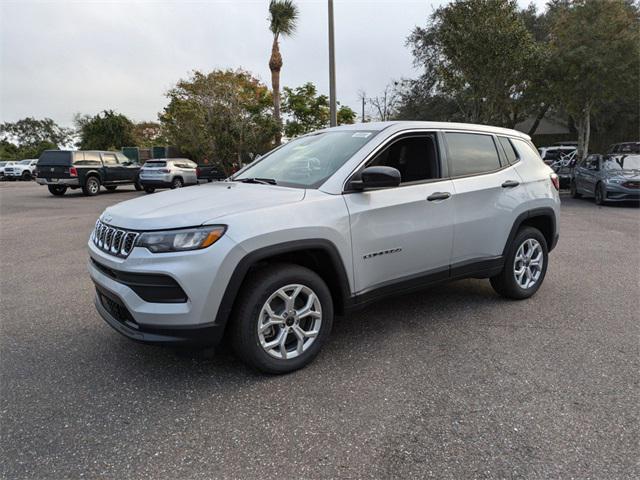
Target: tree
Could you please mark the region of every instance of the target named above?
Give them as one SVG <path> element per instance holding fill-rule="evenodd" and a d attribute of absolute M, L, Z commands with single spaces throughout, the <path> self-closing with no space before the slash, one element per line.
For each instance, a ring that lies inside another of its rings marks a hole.
<path fill-rule="evenodd" d="M 271 95 L 267 87 L 248 72 L 241 70 L 216 70 L 209 73 L 195 71 L 189 79 L 181 80 L 167 94 L 169 103 L 160 115 L 160 122 L 169 142 L 190 158 L 199 161 L 206 159 L 218 164 L 228 173 L 245 161 L 250 159 L 253 154 L 266 152 L 274 146 L 272 142 L 278 126 L 271 114 Z"/>
<path fill-rule="evenodd" d="M 328 127 L 330 123 L 329 101 L 327 95 L 318 95 L 316 86 L 312 82 L 308 82 L 301 86 L 296 88 L 285 87 L 283 100 L 282 111 L 289 116 L 285 125 L 285 135 L 288 137 L 295 137 L 316 130 Z M 351 108 L 341 105 L 337 113 L 338 125 L 354 123 L 357 114 Z"/>
<path fill-rule="evenodd" d="M 399 98 L 399 94 L 397 88 L 396 89 L 397 82 L 394 83 L 386 86 L 381 96 L 373 97 L 369 99 L 369 103 L 375 110 L 377 117 L 380 121 L 389 121 L 395 113 Z"/>
<path fill-rule="evenodd" d="M 635 99 L 635 114 L 637 115 L 637 95 L 640 82 L 640 35 L 638 27 L 640 16 L 638 6 L 626 0 L 574 0 L 558 8 L 551 29 L 551 63 L 555 71 L 553 77 L 553 91 L 558 100 L 575 121 L 578 132 L 578 158 L 583 158 L 588 154 L 592 116 L 606 105 L 619 102 L 624 103 L 631 98 Z"/>
<path fill-rule="evenodd" d="M 135 140 L 135 145 L 139 147 L 145 147 L 149 148 L 157 145 L 161 145 L 167 143 L 162 134 L 162 128 L 160 123 L 148 121 L 135 123 L 133 133 Z"/>
<path fill-rule="evenodd" d="M 269 28 L 273 35 L 272 49 L 269 64 L 271 74 L 273 97 L 274 117 L 279 128 L 276 134 L 276 145 L 280 145 L 282 124 L 280 108 L 280 73 L 283 63 L 279 47 L 279 40 L 280 36 L 289 36 L 293 35 L 297 26 L 297 22 L 299 13 L 297 7 L 292 0 L 271 0 L 269 6 L 269 11 L 270 15 L 269 20 L 270 24 Z"/>
<path fill-rule="evenodd" d="M 106 110 L 93 116 L 76 114 L 75 121 L 79 137 L 78 147 L 85 150 L 108 150 L 121 149 L 122 147 L 136 145 L 136 140 L 134 134 L 134 123 L 123 114 L 119 114 L 111 110 Z"/>
<path fill-rule="evenodd" d="M 428 95 L 445 95 L 453 100 L 465 121 L 512 127 L 527 116 L 531 109 L 530 87 L 541 60 L 539 49 L 519 13 L 515 0 L 460 0 L 434 11 L 426 28 L 416 27 L 408 39 L 408 44 L 412 49 L 415 65 L 423 68 L 422 85 L 412 85 Z"/>
<path fill-rule="evenodd" d="M 72 141 L 73 130 L 58 126 L 50 117 L 40 120 L 28 117 L 12 123 L 8 122 L 0 124 L 0 154 L 2 159 L 15 160 L 27 158 L 37 158 L 45 149 L 57 149 L 65 146 Z"/>

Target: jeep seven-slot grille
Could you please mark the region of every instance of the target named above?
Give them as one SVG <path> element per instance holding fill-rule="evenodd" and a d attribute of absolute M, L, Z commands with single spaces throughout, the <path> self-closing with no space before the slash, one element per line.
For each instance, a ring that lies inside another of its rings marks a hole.
<path fill-rule="evenodd" d="M 92 242 L 101 250 L 112 255 L 120 257 L 127 257 L 130 253 L 134 246 L 139 233 L 117 228 L 106 224 L 98 220 L 91 237 Z"/>

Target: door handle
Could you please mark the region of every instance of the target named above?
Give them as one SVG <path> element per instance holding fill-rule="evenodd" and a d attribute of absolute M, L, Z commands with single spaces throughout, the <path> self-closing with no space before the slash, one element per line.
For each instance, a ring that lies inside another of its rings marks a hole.
<path fill-rule="evenodd" d="M 449 192 L 436 192 L 427 197 L 428 202 L 429 201 L 433 201 L 444 200 L 448 199 L 451 195 Z"/>
<path fill-rule="evenodd" d="M 520 183 L 517 181 L 511 180 L 507 180 L 500 186 L 503 188 L 512 188 L 518 186 Z"/>

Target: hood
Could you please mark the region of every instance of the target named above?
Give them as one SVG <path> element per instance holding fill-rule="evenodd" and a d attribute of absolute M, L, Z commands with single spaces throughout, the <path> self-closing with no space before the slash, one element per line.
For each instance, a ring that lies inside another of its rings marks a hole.
<path fill-rule="evenodd" d="M 611 179 L 630 180 L 640 180 L 640 172 L 637 170 L 607 170 L 607 178 Z"/>
<path fill-rule="evenodd" d="M 248 184 L 232 182 L 220 182 L 200 185 L 155 193 L 120 203 L 106 209 L 100 218 L 106 223 L 114 226 L 136 230 L 150 230 L 180 228 L 214 223 L 222 217 L 246 211 L 297 202 L 304 198 L 306 190 L 259 184 Z"/>

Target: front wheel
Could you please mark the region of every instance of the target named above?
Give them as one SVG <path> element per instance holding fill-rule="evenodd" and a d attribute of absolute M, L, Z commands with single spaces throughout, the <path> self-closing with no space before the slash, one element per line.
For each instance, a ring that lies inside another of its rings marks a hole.
<path fill-rule="evenodd" d="M 182 188 L 184 184 L 182 179 L 180 178 L 174 178 L 171 184 L 171 189 L 173 189 Z"/>
<path fill-rule="evenodd" d="M 32 178 L 31 172 L 27 171 L 26 171 L 22 173 L 22 180 L 26 181 L 30 181 Z"/>
<path fill-rule="evenodd" d="M 86 180 L 82 188 L 84 195 L 89 196 L 94 196 L 98 194 L 100 189 L 100 180 L 95 176 L 89 176 Z"/>
<path fill-rule="evenodd" d="M 302 368 L 312 361 L 328 338 L 331 330 L 333 319 L 333 306 L 330 292 L 324 281 L 314 272 L 298 265 L 282 264 L 272 264 L 255 273 L 244 283 L 231 324 L 232 345 L 239 358 L 249 365 L 267 373 L 280 374 L 290 372 Z"/>
<path fill-rule="evenodd" d="M 548 248 L 545 238 L 538 229 L 531 227 L 524 227 L 518 233 L 509 247 L 502 272 L 490 279 L 491 285 L 497 293 L 505 297 L 515 299 L 523 299 L 531 297 L 540 287 L 546 274 L 548 259 Z"/>
<path fill-rule="evenodd" d="M 603 183 L 598 183 L 600 184 L 597 184 L 594 192 L 595 202 L 598 205 L 605 205 L 607 196 L 606 192 L 606 188 Z"/>
<path fill-rule="evenodd" d="M 148 187 L 144 187 L 144 191 L 149 194 L 156 192 L 154 187 L 150 187 L 146 186 Z"/>
<path fill-rule="evenodd" d="M 67 186 L 63 185 L 48 185 L 48 189 L 51 194 L 55 196 L 62 196 L 66 193 L 67 189 Z"/>

